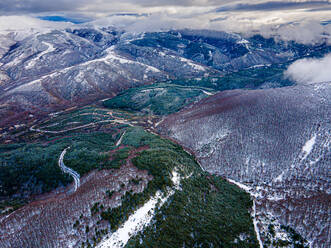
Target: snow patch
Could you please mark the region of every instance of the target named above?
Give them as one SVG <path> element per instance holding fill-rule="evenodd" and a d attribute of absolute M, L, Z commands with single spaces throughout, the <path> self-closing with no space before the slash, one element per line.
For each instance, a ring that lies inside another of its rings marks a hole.
<path fill-rule="evenodd" d="M 152 72 L 158 73 L 162 72 L 158 69 L 152 66 L 147 65 L 139 62 L 127 59 L 116 54 L 113 47 L 107 49 L 107 56 L 103 58 L 99 59 L 99 60 L 109 64 L 109 62 L 118 62 L 121 64 L 138 64 L 142 66 L 146 67 L 146 70 Z"/>
<path fill-rule="evenodd" d="M 161 207 L 165 203 L 169 197 L 175 193 L 174 188 L 167 193 L 168 194 L 164 194 L 158 190 L 154 197 L 153 197 L 133 214 L 129 217 L 127 221 L 107 239 L 97 246 L 97 248 L 120 248 L 125 246 L 129 239 L 144 229 L 144 227 L 148 225 L 151 221 L 154 215 L 154 210 L 157 206 Z M 180 175 L 175 169 L 172 173 L 172 182 L 174 183 L 175 189 L 179 190 L 180 188 Z"/>
<path fill-rule="evenodd" d="M 42 83 L 41 85 L 42 80 L 43 80 L 49 77 L 52 78 L 57 75 L 58 75 L 58 72 L 53 72 L 53 73 L 43 76 L 42 77 L 38 79 L 25 84 L 19 86 L 9 91 L 7 92 L 9 93 L 11 93 L 19 91 L 25 92 L 24 91 L 40 90 L 42 87 Z M 32 88 L 33 87 L 35 88 Z"/>
<path fill-rule="evenodd" d="M 213 93 L 205 91 L 206 90 L 202 90 L 204 94 L 211 96 L 214 95 Z"/>
<path fill-rule="evenodd" d="M 240 188 L 244 190 L 248 193 L 250 193 L 250 192 L 252 188 L 241 183 L 228 178 L 227 180 L 231 183 L 236 185 Z"/>
<path fill-rule="evenodd" d="M 155 127 L 158 127 L 164 120 L 164 119 L 163 117 L 160 121 L 155 124 Z"/>
<path fill-rule="evenodd" d="M 284 171 L 274 179 L 273 182 L 282 182 L 283 181 Z"/>
<path fill-rule="evenodd" d="M 84 72 L 80 70 L 76 77 L 75 78 L 76 82 L 83 82 L 85 80 L 85 76 Z"/>
<path fill-rule="evenodd" d="M 249 44 L 250 44 L 248 40 L 244 39 L 242 39 L 240 40 L 235 43 L 240 44 L 241 44 L 245 46 L 247 50 L 251 53 L 251 48 L 250 50 Z"/>
<path fill-rule="evenodd" d="M 257 68 L 268 67 L 272 65 L 270 64 L 258 64 L 260 65 L 255 65 L 248 68 L 248 69 L 252 69 Z"/>
<path fill-rule="evenodd" d="M 284 200 L 284 197 L 282 195 L 275 194 L 275 195 L 269 196 L 266 198 L 270 201 L 277 201 Z"/>
<path fill-rule="evenodd" d="M 12 67 L 17 65 L 20 64 L 25 57 L 26 55 L 23 53 L 21 54 L 13 60 L 5 65 L 7 66 L 5 67 Z"/>
<path fill-rule="evenodd" d="M 242 39 L 238 41 L 237 40 L 237 44 L 249 44 L 249 41 L 245 39 Z"/>
<path fill-rule="evenodd" d="M 181 62 L 187 63 L 187 64 L 196 70 L 203 71 L 205 71 L 205 68 L 202 66 L 192 62 L 192 61 L 182 57 L 179 58 Z"/>
<path fill-rule="evenodd" d="M 102 99 L 101 102 L 104 102 L 113 98 L 104 98 L 106 99 Z"/>
<path fill-rule="evenodd" d="M 306 142 L 302 149 L 303 154 L 304 152 L 304 158 L 303 156 L 302 160 L 305 160 L 311 152 L 313 149 L 314 145 L 316 142 L 316 133 L 311 139 Z"/>
<path fill-rule="evenodd" d="M 53 45 L 49 43 L 45 42 L 41 42 L 44 44 L 48 47 L 45 51 L 42 51 L 42 52 L 38 54 L 38 56 L 29 61 L 29 63 L 24 67 L 27 69 L 31 69 L 42 56 L 48 53 L 50 53 L 54 51 L 55 51 L 55 49 Z"/>

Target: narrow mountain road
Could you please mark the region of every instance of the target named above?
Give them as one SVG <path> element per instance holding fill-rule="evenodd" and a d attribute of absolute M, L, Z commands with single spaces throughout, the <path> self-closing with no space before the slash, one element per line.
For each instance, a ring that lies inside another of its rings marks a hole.
<path fill-rule="evenodd" d="M 65 165 L 63 161 L 65 155 L 67 151 L 70 147 L 68 147 L 62 152 L 59 158 L 58 163 L 59 166 L 63 172 L 71 175 L 74 179 L 75 184 L 74 187 L 74 193 L 77 190 L 80 185 L 80 176 L 77 172 L 66 166 Z"/>
<path fill-rule="evenodd" d="M 116 146 L 119 146 L 122 142 L 124 136 L 126 132 L 126 130 L 121 136 L 119 140 L 117 141 Z"/>
<path fill-rule="evenodd" d="M 115 120 L 107 120 L 103 121 L 95 122 L 80 126 L 68 129 L 66 129 L 58 131 L 51 131 L 39 129 L 35 129 L 34 126 L 30 127 L 30 131 L 41 132 L 39 133 L 44 133 L 59 134 L 80 129 L 96 125 L 97 124 L 111 122 L 115 122 Z"/>
<path fill-rule="evenodd" d="M 52 131 L 35 128 L 35 125 L 31 127 L 30 126 L 30 131 L 42 133 L 59 134 L 65 133 L 67 132 L 76 130 L 89 127 L 94 126 L 98 124 L 107 123 L 116 123 L 123 124 L 131 126 L 133 126 L 129 121 L 120 119 L 115 119 L 113 120 L 107 120 L 96 122 L 94 122 L 80 126 L 68 129 L 61 130 L 59 131 Z"/>

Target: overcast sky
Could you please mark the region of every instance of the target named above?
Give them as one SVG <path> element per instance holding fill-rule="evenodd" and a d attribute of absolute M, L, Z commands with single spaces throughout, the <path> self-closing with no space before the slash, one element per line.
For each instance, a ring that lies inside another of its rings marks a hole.
<path fill-rule="evenodd" d="M 122 12 L 147 12 L 149 13 L 163 11 L 174 11 L 179 10 L 184 7 L 198 7 L 203 9 L 214 8 L 221 12 L 232 11 L 270 11 L 294 9 L 300 9 L 321 10 L 331 7 L 329 0 L 271 0 L 0 0 L 0 11 L 1 15 L 31 14 L 49 12 L 71 12 L 82 13 L 94 16 L 104 16 L 111 13 Z"/>
<path fill-rule="evenodd" d="M 266 35 L 276 31 L 284 37 L 290 39 L 297 37 L 308 43 L 331 33 L 329 25 L 320 25 L 321 22 L 326 23 L 331 20 L 331 0 L 231 0 L 111 0 L 0 0 L 0 30 L 20 27 L 24 29 L 26 25 L 33 27 L 46 25 L 30 18 L 35 17 L 56 15 L 89 20 L 95 25 L 113 25 L 122 26 L 132 31 L 152 31 L 162 29 L 177 28 L 212 29 L 239 32 L 253 32 L 257 31 Z M 119 16 L 118 13 L 127 13 L 146 14 L 138 16 Z"/>

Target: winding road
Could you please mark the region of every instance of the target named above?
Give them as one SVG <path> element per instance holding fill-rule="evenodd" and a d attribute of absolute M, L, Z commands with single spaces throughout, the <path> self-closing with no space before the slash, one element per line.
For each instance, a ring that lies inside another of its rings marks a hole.
<path fill-rule="evenodd" d="M 126 132 L 125 130 L 124 132 L 121 136 L 119 140 L 117 141 L 116 146 L 119 146 L 121 143 Z"/>
<path fill-rule="evenodd" d="M 30 131 L 33 131 L 43 133 L 59 134 L 64 133 L 69 131 L 73 131 L 75 130 L 84 128 L 96 125 L 97 124 L 109 122 L 115 122 L 115 120 L 107 120 L 103 121 L 95 122 L 80 126 L 68 129 L 57 131 L 51 131 L 39 129 L 36 129 L 34 128 L 35 126 L 30 127 Z"/>
<path fill-rule="evenodd" d="M 66 132 L 73 131 L 75 130 L 89 127 L 94 126 L 97 124 L 106 123 L 114 123 L 125 124 L 130 126 L 134 126 L 131 123 L 125 120 L 119 119 L 116 119 L 112 120 L 107 120 L 96 122 L 94 122 L 80 126 L 71 128 L 70 129 L 66 129 L 58 131 L 53 131 L 38 129 L 35 128 L 35 125 L 31 127 L 30 126 L 30 131 L 32 131 L 42 133 L 59 134 L 65 133 Z"/>
<path fill-rule="evenodd" d="M 74 179 L 75 184 L 74 187 L 74 193 L 77 190 L 80 185 L 80 176 L 77 172 L 66 166 L 65 165 L 63 161 L 65 155 L 67 151 L 70 147 L 68 147 L 62 152 L 59 158 L 58 163 L 59 166 L 63 172 L 71 175 Z"/>

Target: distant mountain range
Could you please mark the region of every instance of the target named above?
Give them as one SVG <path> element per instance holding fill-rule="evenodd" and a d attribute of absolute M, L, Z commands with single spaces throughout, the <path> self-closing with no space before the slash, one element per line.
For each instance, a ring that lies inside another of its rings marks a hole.
<path fill-rule="evenodd" d="M 2 43 L 10 46 L 3 54 L 0 60 L 0 111 L 1 123 L 11 123 L 18 121 L 16 113 L 25 113 L 25 116 L 37 113 L 46 113 L 69 106 L 85 104 L 107 97 L 111 97 L 128 88 L 160 81 L 214 77 L 219 78 L 232 72 L 245 69 L 263 68 L 275 64 L 285 67 L 288 62 L 307 56 L 320 56 L 330 51 L 330 47 L 324 44 L 317 46 L 306 46 L 294 43 L 276 42 L 272 39 L 266 39 L 261 36 L 256 36 L 246 39 L 236 34 L 230 34 L 222 32 L 184 30 L 158 33 L 146 33 L 134 34 L 111 28 L 80 28 L 78 29 L 57 30 L 41 33 L 35 33 L 22 40 L 17 41 L 9 36 L 1 37 Z M 270 83 L 262 71 L 258 77 L 263 80 L 258 85 Z M 283 80 L 281 73 L 277 80 L 273 79 L 271 83 Z M 218 86 L 223 86 L 221 81 Z"/>

